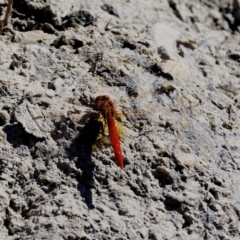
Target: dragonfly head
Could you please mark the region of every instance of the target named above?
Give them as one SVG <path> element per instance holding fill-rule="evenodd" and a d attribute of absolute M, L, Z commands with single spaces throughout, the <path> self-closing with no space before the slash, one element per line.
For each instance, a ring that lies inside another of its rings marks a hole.
<path fill-rule="evenodd" d="M 105 118 L 109 116 L 113 116 L 115 112 L 115 110 L 114 103 L 110 100 L 109 96 L 105 95 L 99 95 L 101 96 L 97 96 L 94 102 L 94 108 L 95 110 L 100 112 Z"/>

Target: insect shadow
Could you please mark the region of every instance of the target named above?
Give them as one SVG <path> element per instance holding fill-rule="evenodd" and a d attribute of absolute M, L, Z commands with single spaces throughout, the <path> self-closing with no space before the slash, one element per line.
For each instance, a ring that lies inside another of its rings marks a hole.
<path fill-rule="evenodd" d="M 86 123 L 72 143 L 70 149 L 74 150 L 77 155 L 76 168 L 81 169 L 82 173 L 81 177 L 80 177 L 78 185 L 78 189 L 81 195 L 84 199 L 89 209 L 93 209 L 95 208 L 93 204 L 92 195 L 91 189 L 94 188 L 94 177 L 93 179 L 94 166 L 91 155 L 92 155 L 92 150 L 93 146 L 96 142 L 97 139 L 103 128 L 103 124 L 99 121 L 93 115 L 85 114 L 84 117 L 88 119 Z"/>

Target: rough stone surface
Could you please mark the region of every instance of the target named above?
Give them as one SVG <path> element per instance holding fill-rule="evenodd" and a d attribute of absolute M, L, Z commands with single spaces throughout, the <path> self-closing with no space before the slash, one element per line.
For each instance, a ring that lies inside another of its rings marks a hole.
<path fill-rule="evenodd" d="M 181 239 L 196 240 L 201 239 L 238 240 L 240 235 L 240 62 L 239 1 L 225 0 L 194 1 L 182 0 L 151 0 L 107 1 L 99 0 L 43 1 L 17 0 L 13 6 L 12 27 L 6 27 L 0 38 L 0 239 L 10 240 L 17 239 L 55 239 L 62 240 L 111 239 L 152 240 Z M 123 171 L 117 166 L 111 146 L 100 148 L 92 147 L 101 129 L 98 121 L 90 118 L 94 111 L 92 105 L 95 96 L 107 94 L 116 104 L 117 110 L 123 113 L 123 124 L 126 137 L 121 141 L 126 165 Z M 0 0 L 0 6 L 2 18 L 6 9 L 6 1 Z"/>

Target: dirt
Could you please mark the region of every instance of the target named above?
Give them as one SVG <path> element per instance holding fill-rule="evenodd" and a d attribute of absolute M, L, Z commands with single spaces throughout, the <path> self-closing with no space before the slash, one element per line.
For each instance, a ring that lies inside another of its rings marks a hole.
<path fill-rule="evenodd" d="M 0 188 L 0 239 L 45 239 L 84 240 L 88 239 L 175 240 L 222 239 L 226 240 L 239 239 L 240 231 L 240 85 L 240 35 L 239 0 L 153 1 L 136 0 L 116 1 L 42 1 L 18 0 L 13 3 L 12 25 L 4 28 L 0 38 Z M 93 106 L 94 98 L 100 95 L 108 95 L 115 102 L 117 111 L 122 112 L 122 122 L 126 137 L 121 140 L 125 166 L 123 171 L 119 168 L 110 144 L 101 148 L 95 147 L 99 134 L 108 139 L 101 131 L 103 123 L 98 121 Z M 0 13 L 3 19 L 7 6 L 6 1 L 0 0 Z"/>

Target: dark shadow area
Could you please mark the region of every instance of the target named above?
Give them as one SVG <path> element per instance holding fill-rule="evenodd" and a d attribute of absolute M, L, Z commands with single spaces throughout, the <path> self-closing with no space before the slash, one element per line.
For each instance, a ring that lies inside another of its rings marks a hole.
<path fill-rule="evenodd" d="M 82 173 L 79 178 L 78 189 L 81 195 L 84 199 L 89 209 L 94 209 L 95 207 L 92 200 L 92 194 L 91 190 L 94 186 L 93 171 L 94 173 L 94 166 L 91 155 L 92 153 L 92 147 L 96 142 L 97 138 L 103 127 L 101 122 L 95 119 L 97 118 L 90 117 L 86 124 L 81 130 L 78 135 L 74 140 L 69 150 L 68 155 L 71 160 L 76 154 L 78 158 L 76 164 L 76 168 L 81 169 Z"/>
<path fill-rule="evenodd" d="M 13 29 L 21 31 L 42 30 L 47 33 L 54 34 L 56 30 L 62 31 L 70 27 L 75 27 L 79 25 L 86 27 L 90 25 L 95 25 L 96 19 L 88 10 L 83 10 L 75 11 L 64 17 L 62 17 L 62 21 L 56 21 L 56 13 L 53 9 L 50 3 L 46 2 L 47 3 L 37 5 L 36 3 L 31 3 L 25 0 L 20 1 L 13 1 L 13 9 L 15 10 L 12 15 L 12 19 Z"/>
<path fill-rule="evenodd" d="M 181 209 L 182 203 L 178 198 L 171 196 L 166 196 L 165 198 L 164 205 L 166 210 L 169 211 L 176 211 L 180 213 L 181 213 Z"/>
<path fill-rule="evenodd" d="M 78 26 L 79 25 L 86 27 L 92 25 L 94 26 L 96 24 L 96 20 L 95 16 L 90 13 L 89 11 L 85 10 L 78 10 L 80 11 L 75 11 L 64 17 L 62 23 L 63 31 L 65 27 L 66 28 L 72 27 L 73 28 Z"/>
<path fill-rule="evenodd" d="M 174 80 L 170 73 L 164 73 L 161 68 L 161 66 L 160 66 L 156 63 L 154 63 L 150 65 L 145 67 L 145 70 L 156 76 L 159 76 L 164 78 L 169 81 L 173 81 Z"/>
<path fill-rule="evenodd" d="M 111 15 L 115 16 L 119 18 L 119 16 L 117 10 L 112 6 L 108 4 L 105 4 L 101 6 L 101 9 L 107 12 Z"/>
<path fill-rule="evenodd" d="M 7 141 L 12 144 L 13 147 L 16 148 L 20 146 L 20 145 L 24 145 L 28 147 L 28 148 L 32 148 L 36 143 L 37 141 L 41 141 L 41 139 L 39 139 L 32 135 L 26 132 L 23 127 L 20 123 L 16 123 L 18 124 L 8 125 L 4 126 L 2 130 L 6 133 L 7 137 Z"/>
<path fill-rule="evenodd" d="M 161 187 L 165 187 L 166 185 L 170 185 L 174 183 L 174 180 L 170 173 L 170 172 L 167 171 L 163 168 L 159 167 L 153 172 L 153 176 L 158 180 Z"/>
<path fill-rule="evenodd" d="M 167 195 L 166 197 L 165 195 L 165 199 L 163 202 L 164 205 L 166 210 L 171 212 L 172 211 L 179 212 L 177 213 L 181 214 L 184 220 L 184 222 L 182 226 L 183 229 L 189 228 L 193 223 L 193 219 L 192 218 L 189 214 L 189 209 L 185 202 L 180 198 L 179 198 L 176 196 Z"/>
<path fill-rule="evenodd" d="M 41 29 L 42 25 L 45 23 L 51 24 L 52 26 L 56 27 L 55 25 L 54 18 L 55 16 L 50 6 L 51 5 L 45 4 L 44 6 L 40 7 L 35 7 L 34 4 L 30 4 L 26 1 L 14 1 L 13 5 L 13 9 L 17 10 L 15 11 L 17 12 L 13 12 L 12 18 L 13 16 L 12 22 L 14 29 L 16 29 L 20 31 L 28 31 L 32 30 Z"/>

